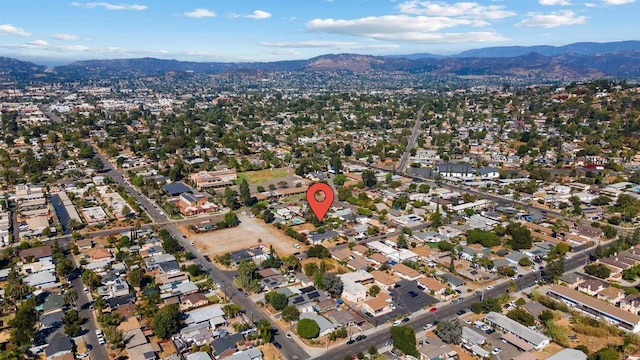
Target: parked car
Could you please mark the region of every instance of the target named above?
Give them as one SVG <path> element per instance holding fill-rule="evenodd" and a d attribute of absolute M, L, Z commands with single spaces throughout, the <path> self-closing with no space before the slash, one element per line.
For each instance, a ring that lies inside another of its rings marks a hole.
<path fill-rule="evenodd" d="M 273 344 L 276 349 L 282 349 L 282 345 L 276 341 L 274 341 Z"/>
<path fill-rule="evenodd" d="M 429 323 L 424 325 L 422 326 L 424 327 L 422 327 L 425 331 L 431 328 L 432 326 L 433 328 L 433 324 Z"/>
<path fill-rule="evenodd" d="M 436 312 L 438 310 L 437 307 L 433 307 L 429 309 L 429 312 Z"/>
<path fill-rule="evenodd" d="M 503 350 L 500 348 L 495 348 L 492 350 L 492 354 L 496 355 L 500 353 Z"/>
<path fill-rule="evenodd" d="M 486 288 L 488 290 L 492 290 L 494 287 L 491 285 Z"/>
<path fill-rule="evenodd" d="M 203 256 L 206 261 L 211 263 L 212 262 L 211 258 L 207 255 L 205 255 Z"/>
<path fill-rule="evenodd" d="M 366 339 L 367 338 L 366 335 L 362 334 L 360 335 L 359 335 L 354 339 L 357 341 L 361 341 Z"/>
<path fill-rule="evenodd" d="M 402 322 L 401 320 L 397 320 L 393 322 L 392 325 L 393 326 L 399 326 Z"/>
<path fill-rule="evenodd" d="M 416 292 L 412 291 L 408 291 L 408 295 L 413 298 L 417 297 L 419 295 Z"/>
<path fill-rule="evenodd" d="M 291 333 L 287 333 L 285 336 L 289 339 L 292 339 L 292 334 Z"/>
<path fill-rule="evenodd" d="M 349 345 L 354 344 L 355 342 L 355 340 L 353 339 L 349 339 L 346 344 Z"/>
<path fill-rule="evenodd" d="M 460 316 L 460 315 L 464 315 L 466 312 L 466 310 L 462 309 L 459 310 L 455 313 Z"/>
<path fill-rule="evenodd" d="M 408 322 L 410 321 L 409 317 L 406 317 L 402 319 L 401 322 L 404 323 Z"/>

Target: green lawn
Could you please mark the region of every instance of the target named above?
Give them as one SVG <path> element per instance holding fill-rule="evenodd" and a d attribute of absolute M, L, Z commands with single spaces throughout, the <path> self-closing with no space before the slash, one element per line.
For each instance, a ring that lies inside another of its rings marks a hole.
<path fill-rule="evenodd" d="M 278 168 L 276 169 L 268 169 L 256 171 L 251 171 L 239 173 L 238 176 L 239 179 L 245 178 L 249 184 L 253 184 L 265 182 L 274 179 L 285 178 L 294 172 L 289 168 Z"/>

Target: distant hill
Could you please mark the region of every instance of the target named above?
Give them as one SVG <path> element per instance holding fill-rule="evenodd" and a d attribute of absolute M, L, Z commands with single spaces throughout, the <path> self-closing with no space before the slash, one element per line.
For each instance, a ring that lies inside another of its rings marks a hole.
<path fill-rule="evenodd" d="M 630 79 L 640 79 L 640 40 L 612 43 L 579 43 L 558 47 L 549 46 L 488 48 L 468 51 L 455 56 L 437 57 L 430 54 L 417 54 L 402 56 L 378 56 L 355 54 L 328 54 L 304 60 L 244 63 L 220 62 L 199 62 L 146 58 L 77 61 L 67 65 L 50 68 L 10 58 L 0 57 L 0 79 L 25 81 L 29 80 L 54 81 L 98 80 L 108 78 L 125 78 L 164 75 L 176 78 L 198 74 L 236 73 L 248 76 L 259 76 L 263 72 L 316 72 L 320 71 L 360 73 L 375 72 L 400 72 L 441 76 L 507 76 L 530 79 L 545 79 L 580 80 L 588 78 L 607 77 Z M 505 56 L 510 53 L 518 55 Z M 530 51 L 535 48 L 541 51 Z"/>
<path fill-rule="evenodd" d="M 595 55 L 601 53 L 610 53 L 614 52 L 640 50 L 640 41 L 621 41 L 617 42 L 600 43 L 594 42 L 584 42 L 574 43 L 558 47 L 546 45 L 532 46 L 517 46 L 491 47 L 469 50 L 460 53 L 456 55 L 452 55 L 452 57 L 511 57 L 524 55 L 533 52 L 546 56 L 552 56 L 565 54 L 588 55 Z"/>
<path fill-rule="evenodd" d="M 0 78 L 5 78 L 22 81 L 28 80 L 35 77 L 43 76 L 47 68 L 46 66 L 38 65 L 31 62 L 18 60 L 13 58 L 5 57 L 0 57 Z"/>

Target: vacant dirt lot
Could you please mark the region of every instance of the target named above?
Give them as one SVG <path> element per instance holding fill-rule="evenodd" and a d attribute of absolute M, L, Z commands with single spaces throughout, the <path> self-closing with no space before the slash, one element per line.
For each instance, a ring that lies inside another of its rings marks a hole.
<path fill-rule="evenodd" d="M 238 214 L 238 218 L 241 222 L 237 227 L 201 234 L 192 234 L 190 237 L 195 243 L 198 248 L 212 256 L 247 248 L 258 244 L 258 239 L 262 239 L 262 243 L 267 247 L 272 244 L 279 256 L 290 254 L 301 250 L 295 248 L 293 244 L 300 244 L 304 250 L 304 245 L 286 235 L 271 225 L 265 224 L 262 220 L 245 215 Z"/>

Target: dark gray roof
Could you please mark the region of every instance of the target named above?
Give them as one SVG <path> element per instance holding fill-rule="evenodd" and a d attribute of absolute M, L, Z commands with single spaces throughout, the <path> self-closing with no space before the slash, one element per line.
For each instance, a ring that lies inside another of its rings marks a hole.
<path fill-rule="evenodd" d="M 447 281 L 447 282 L 454 286 L 460 286 L 464 285 L 464 281 L 458 278 L 451 274 L 447 273 L 446 273 L 441 276 Z"/>
<path fill-rule="evenodd" d="M 168 193 L 169 195 L 174 196 L 181 195 L 179 194 L 186 193 L 192 193 L 192 189 L 183 183 L 181 182 L 177 182 L 175 183 L 167 184 L 163 186 L 164 191 Z"/>
<path fill-rule="evenodd" d="M 244 339 L 244 335 L 237 333 L 227 337 L 223 337 L 216 339 L 211 343 L 214 349 L 214 355 L 220 355 L 225 351 L 231 349 L 236 349 L 236 343 Z"/>
<path fill-rule="evenodd" d="M 44 328 L 57 327 L 62 325 L 63 323 L 64 312 L 61 310 L 59 310 L 43 315 L 40 316 L 39 321 Z"/>
<path fill-rule="evenodd" d="M 133 303 L 135 299 L 135 296 L 131 294 L 127 294 L 127 295 L 120 296 L 112 298 L 106 299 L 107 303 L 111 309 L 114 309 L 123 305 L 130 304 L 128 303 Z"/>
<path fill-rule="evenodd" d="M 52 355 L 59 353 L 72 352 L 72 344 L 70 338 L 65 336 L 64 336 L 53 339 L 49 343 L 49 344 L 45 350 L 48 359 Z"/>
<path fill-rule="evenodd" d="M 177 271 L 181 270 L 179 264 L 175 261 L 168 261 L 170 262 L 165 262 L 158 264 L 158 268 L 164 273 L 167 273 L 173 271 Z"/>

